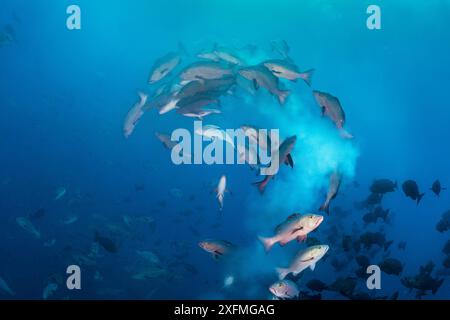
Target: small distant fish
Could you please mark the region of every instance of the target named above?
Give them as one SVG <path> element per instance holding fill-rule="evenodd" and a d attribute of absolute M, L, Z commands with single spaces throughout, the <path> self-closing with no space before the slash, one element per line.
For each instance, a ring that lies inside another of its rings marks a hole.
<path fill-rule="evenodd" d="M 188 111 L 183 109 L 182 109 L 178 112 L 184 116 L 198 119 L 199 120 L 203 120 L 203 118 L 209 115 L 214 114 L 220 114 L 221 112 L 220 110 L 216 109 L 196 109 Z"/>
<path fill-rule="evenodd" d="M 55 293 L 58 288 L 58 285 L 55 283 L 50 283 L 44 288 L 43 293 L 43 299 L 46 300 Z"/>
<path fill-rule="evenodd" d="M 225 175 L 222 175 L 217 186 L 216 191 L 216 195 L 219 205 L 219 210 L 222 211 L 223 207 L 225 191 L 226 192 L 228 191 L 226 187 L 227 181 L 227 180 Z"/>
<path fill-rule="evenodd" d="M 223 288 L 228 288 L 232 286 L 234 282 L 235 279 L 234 278 L 232 275 L 228 275 L 230 276 L 226 276 L 224 280 Z"/>
<path fill-rule="evenodd" d="M 429 189 L 432 190 L 439 198 L 439 196 L 441 192 L 441 190 L 445 190 L 448 188 L 442 187 L 441 188 L 441 184 L 439 180 L 437 180 L 431 185 L 433 186 Z"/>
<path fill-rule="evenodd" d="M 171 188 L 169 192 L 170 196 L 177 199 L 181 199 L 183 196 L 183 191 L 181 189 L 177 188 Z"/>
<path fill-rule="evenodd" d="M 341 183 L 342 179 L 342 175 L 337 171 L 333 172 L 330 177 L 328 190 L 326 198 L 324 203 L 323 203 L 319 209 L 321 211 L 323 211 L 329 214 L 329 208 L 331 200 L 335 199 L 338 193 Z"/>
<path fill-rule="evenodd" d="M 71 215 L 67 217 L 62 221 L 63 224 L 68 225 L 75 223 L 77 220 L 78 222 L 78 217 L 75 215 Z"/>
<path fill-rule="evenodd" d="M 315 70 L 313 69 L 301 72 L 295 64 L 291 62 L 286 60 L 274 59 L 275 60 L 270 60 L 263 62 L 263 65 L 271 71 L 276 77 L 281 78 L 287 79 L 294 82 L 298 79 L 303 79 L 308 86 L 311 86 L 311 78 Z"/>
<path fill-rule="evenodd" d="M 220 257 L 227 255 L 233 250 L 234 246 L 233 244 L 227 241 L 223 240 L 206 240 L 199 242 L 199 246 L 204 250 L 212 254 L 213 258 L 217 260 Z"/>
<path fill-rule="evenodd" d="M 316 263 L 326 254 L 329 249 L 329 245 L 315 245 L 317 246 L 312 246 L 300 251 L 295 257 L 291 263 L 288 268 L 277 268 L 276 270 L 279 276 L 279 280 L 283 280 L 288 274 L 293 273 L 294 276 L 296 276 L 304 270 L 309 267 L 313 271 L 314 271 Z"/>
<path fill-rule="evenodd" d="M 148 262 L 152 264 L 159 264 L 160 262 L 160 260 L 156 254 L 150 251 L 144 251 L 136 250 L 136 253 L 141 257 Z"/>
<path fill-rule="evenodd" d="M 280 299 L 292 299 L 296 298 L 299 294 L 299 290 L 297 285 L 293 281 L 287 280 L 282 280 L 275 283 L 270 286 L 269 291 L 276 297 Z"/>
<path fill-rule="evenodd" d="M 115 253 L 118 252 L 118 248 L 114 241 L 106 237 L 101 236 L 98 232 L 99 231 L 95 231 L 95 241 L 101 245 L 105 250 L 111 253 Z"/>
<path fill-rule="evenodd" d="M 340 103 L 339 99 L 332 95 L 328 93 L 315 90 L 314 89 L 313 94 L 318 104 L 321 108 L 322 116 L 326 115 L 334 122 L 340 133 L 343 138 L 350 139 L 354 137 L 344 129 L 344 126 L 346 118 L 345 113 Z"/>
<path fill-rule="evenodd" d="M 320 225 L 323 220 L 323 216 L 319 215 L 311 214 L 307 214 L 303 215 L 295 213 L 288 217 L 285 221 L 276 227 L 275 230 L 276 235 L 269 238 L 259 237 L 259 240 L 263 243 L 266 253 L 270 250 L 273 245 L 279 242 L 282 247 L 289 242 L 296 239 L 300 242 L 306 240 L 308 234 L 314 230 Z"/>
<path fill-rule="evenodd" d="M 394 192 L 397 188 L 397 182 L 392 181 L 388 179 L 378 179 L 373 181 L 372 185 L 370 186 L 370 190 L 372 193 L 383 194 L 390 192 Z"/>
<path fill-rule="evenodd" d="M 141 92 L 138 93 L 140 100 L 130 109 L 125 118 L 125 120 L 123 126 L 123 130 L 125 138 L 128 138 L 133 132 L 139 120 L 140 120 L 144 113 L 143 107 L 144 107 L 147 101 L 148 97 L 148 95 Z"/>
<path fill-rule="evenodd" d="M 182 44 L 179 44 L 179 50 L 176 52 L 171 52 L 160 58 L 156 60 L 154 64 L 150 73 L 149 82 L 151 85 L 165 78 L 169 74 L 181 63 L 182 59 L 182 55 L 186 53 L 186 51 Z"/>
<path fill-rule="evenodd" d="M 54 200 L 56 201 L 63 197 L 66 193 L 66 189 L 63 187 L 56 189 L 56 194 Z"/>
<path fill-rule="evenodd" d="M 401 262 L 397 259 L 393 258 L 387 258 L 380 264 L 379 265 L 380 269 L 384 272 L 390 275 L 400 275 L 400 274 L 403 270 L 403 266 Z"/>
<path fill-rule="evenodd" d="M 0 291 L 2 291 L 12 296 L 16 294 L 11 290 L 11 289 L 4 279 L 1 276 L 0 279 Z"/>
<path fill-rule="evenodd" d="M 405 195 L 413 200 L 416 200 L 417 204 L 417 206 L 420 202 L 425 193 L 420 193 L 419 188 L 416 182 L 412 180 L 408 180 L 403 183 L 402 188 L 404 192 Z"/>
<path fill-rule="evenodd" d="M 32 234 L 37 238 L 39 239 L 41 238 L 41 234 L 40 233 L 31 222 L 31 221 L 24 217 L 19 217 L 15 219 L 18 225 L 28 232 Z"/>

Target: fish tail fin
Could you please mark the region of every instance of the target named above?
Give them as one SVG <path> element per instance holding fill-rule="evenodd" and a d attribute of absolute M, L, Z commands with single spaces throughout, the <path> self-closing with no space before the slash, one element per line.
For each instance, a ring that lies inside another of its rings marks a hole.
<path fill-rule="evenodd" d="M 327 213 L 328 216 L 329 214 L 329 202 L 326 202 L 320 206 L 319 211 L 322 211 Z"/>
<path fill-rule="evenodd" d="M 253 183 L 253 185 L 255 185 L 258 189 L 261 194 L 263 194 L 265 190 L 268 180 L 269 179 L 264 179 L 264 180 L 257 182 Z"/>
<path fill-rule="evenodd" d="M 419 195 L 417 199 L 417 204 L 418 206 L 421 200 L 425 194 L 426 193 L 423 193 Z"/>
<path fill-rule="evenodd" d="M 282 280 L 290 273 L 290 269 L 288 268 L 276 268 L 276 271 L 278 274 L 279 279 Z"/>
<path fill-rule="evenodd" d="M 284 105 L 288 96 L 289 96 L 290 92 L 289 90 L 280 90 L 278 94 L 278 98 L 280 105 Z"/>
<path fill-rule="evenodd" d="M 270 252 L 271 247 L 274 245 L 275 241 L 271 238 L 267 238 L 260 236 L 258 236 L 259 241 L 260 240 L 264 247 L 266 254 L 269 250 Z"/>
<path fill-rule="evenodd" d="M 140 100 L 140 101 L 142 105 L 145 104 L 146 100 L 147 100 L 148 96 L 147 94 L 141 91 L 138 92 L 138 93 Z"/>
<path fill-rule="evenodd" d="M 345 139 L 352 139 L 354 138 L 353 135 L 348 132 L 343 128 L 341 128 L 343 127 L 339 128 L 339 132 L 341 137 Z"/>
<path fill-rule="evenodd" d="M 300 75 L 301 77 L 305 82 L 308 86 L 311 86 L 311 83 L 312 77 L 315 71 L 315 69 L 311 69 L 301 73 Z"/>

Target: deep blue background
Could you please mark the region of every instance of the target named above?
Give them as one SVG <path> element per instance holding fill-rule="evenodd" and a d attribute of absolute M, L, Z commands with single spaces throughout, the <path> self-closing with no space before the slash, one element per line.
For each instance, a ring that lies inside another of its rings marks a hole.
<path fill-rule="evenodd" d="M 60 286 L 54 298 L 145 298 L 156 288 L 151 298 L 268 298 L 267 287 L 276 279 L 273 266 L 285 264 L 298 247 L 298 243 L 276 249 L 266 258 L 255 238 L 259 234 L 269 234 L 274 226 L 294 211 L 315 212 L 326 193 L 327 175 L 339 159 L 345 168 L 346 179 L 335 205 L 354 211 L 344 219 L 326 218 L 321 229 L 334 222 L 349 230 L 355 220 L 360 224 L 362 212 L 353 209 L 353 203 L 366 198 L 368 186 L 374 178 L 387 177 L 401 182 L 412 177 L 427 194 L 419 206 L 398 191 L 385 197 L 383 206 L 395 213 L 392 223 L 383 227 L 390 239 L 407 241 L 406 251 L 397 251 L 395 243 L 391 254 L 405 263 L 404 275 L 415 275 L 421 265 L 432 259 L 439 270 L 443 257 L 440 249 L 450 236 L 437 233 L 434 226 L 450 204 L 446 192 L 439 199 L 426 190 L 437 177 L 450 186 L 448 85 L 450 81 L 450 1 L 304 1 L 206 1 L 142 1 L 56 1 L 3 0 L 0 12 L 0 26 L 12 24 L 16 34 L 15 42 L 0 47 L 0 275 L 16 293 L 16 298 L 41 298 L 48 276 L 55 273 L 63 275 L 69 261 L 62 252 L 67 244 L 78 251 L 88 250 L 93 240 L 94 229 L 105 227 L 93 214 L 105 216 L 110 223 L 123 224 L 122 215 L 150 215 L 155 219 L 156 232 L 138 230 L 143 239 L 121 238 L 119 254 L 106 254 L 83 272 L 83 291 L 74 293 Z M 284 168 L 261 197 L 251 185 L 258 177 L 245 166 L 173 166 L 168 153 L 153 136 L 155 131 L 169 133 L 177 127 L 191 128 L 193 122 L 174 113 L 160 117 L 152 111 L 145 115 L 130 139 L 123 139 L 122 125 L 125 114 L 137 99 L 136 90 L 149 90 L 146 81 L 154 60 L 177 46 L 181 40 L 192 54 L 205 43 L 253 43 L 266 48 L 271 39 L 284 39 L 290 44 L 292 58 L 304 69 L 314 67 L 313 87 L 339 96 L 347 115 L 347 128 L 356 137 L 352 143 L 339 141 L 330 122 L 322 119 L 308 87 L 301 83 L 291 85 L 295 94 L 283 111 L 270 96 L 242 99 L 226 98 L 223 115 L 210 117 L 206 122 L 230 129 L 251 122 L 263 127 L 280 128 L 282 138 L 294 134 L 304 139 L 296 145 L 294 173 Z M 133 280 L 128 270 L 137 262 L 136 250 L 152 250 L 169 262 L 173 260 L 173 243 L 189 246 L 184 261 L 198 268 L 196 276 L 182 269 L 169 270 L 177 279 Z M 209 237 L 226 239 L 245 248 L 242 260 L 231 266 L 218 264 L 197 247 L 197 241 Z M 36 225 L 46 239 L 57 238 L 56 246 L 48 248 L 17 226 L 15 219 L 33 212 L 43 206 L 48 215 Z M 232 195 L 226 195 L 223 215 L 219 217 L 211 185 L 223 174 L 227 174 Z M 66 6 L 75 3 L 82 9 L 82 31 L 66 30 Z M 382 30 L 371 31 L 366 28 L 366 7 L 374 3 L 382 7 Z M 399 289 L 401 298 L 414 298 L 395 277 L 385 276 L 380 296 Z M 336 275 L 326 262 L 304 277 L 333 281 Z M 222 290 L 223 277 L 233 273 L 238 281 L 231 290 Z M 434 298 L 450 298 L 448 277 Z M 71 212 L 79 217 L 79 221 L 69 226 L 62 225 L 61 220 Z M 54 191 L 63 185 L 68 193 L 62 200 L 54 201 Z M 98 270 L 105 280 L 95 282 L 91 277 Z M 144 192 L 135 192 L 134 184 L 145 184 Z M 172 188 L 183 190 L 181 198 L 173 196 Z M 193 235 L 189 229 L 192 224 L 199 230 L 200 236 Z M 178 213 L 193 209 L 194 215 L 185 217 Z M 340 255 L 331 246 L 329 255 Z M 222 224 L 218 229 L 211 226 L 218 221 Z M 352 187 L 355 180 L 361 184 L 360 188 Z M 325 297 L 340 298 L 332 292 Z M 154 244 L 158 238 L 162 243 L 159 247 Z"/>

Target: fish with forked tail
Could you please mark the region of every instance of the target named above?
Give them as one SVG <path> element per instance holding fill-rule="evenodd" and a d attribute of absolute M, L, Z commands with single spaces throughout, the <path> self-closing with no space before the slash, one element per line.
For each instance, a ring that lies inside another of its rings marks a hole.
<path fill-rule="evenodd" d="M 300 242 L 306 240 L 308 234 L 314 230 L 320 225 L 323 220 L 323 216 L 319 215 L 312 214 L 308 214 L 302 215 L 298 213 L 294 213 L 287 218 L 284 222 L 278 225 L 275 229 L 275 236 L 266 238 L 264 237 L 258 237 L 264 246 L 266 252 L 268 252 L 274 244 L 279 243 L 282 247 L 289 242 L 296 239 Z"/>
<path fill-rule="evenodd" d="M 277 268 L 276 270 L 279 276 L 279 279 L 282 280 L 289 274 L 291 273 L 295 276 L 302 272 L 304 270 L 309 267 L 314 271 L 316 263 L 325 255 L 329 248 L 329 245 L 315 245 L 317 246 L 312 246 L 300 251 L 295 257 L 291 264 L 286 268 Z"/>

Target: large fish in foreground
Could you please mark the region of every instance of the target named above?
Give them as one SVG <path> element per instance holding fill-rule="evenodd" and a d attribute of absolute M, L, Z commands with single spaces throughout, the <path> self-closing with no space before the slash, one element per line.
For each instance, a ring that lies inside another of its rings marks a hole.
<path fill-rule="evenodd" d="M 155 83 L 165 78 L 169 74 L 181 63 L 182 59 L 182 55 L 185 54 L 185 50 L 183 46 L 179 43 L 179 50 L 176 52 L 171 52 L 160 58 L 156 60 L 154 64 L 150 73 L 149 82 L 151 84 Z"/>
<path fill-rule="evenodd" d="M 277 152 L 272 153 L 272 157 L 277 157 L 278 155 L 279 161 L 279 165 L 284 164 L 291 166 L 293 169 L 294 163 L 291 154 L 292 149 L 293 149 L 296 142 L 296 136 L 292 136 L 284 140 Z M 263 181 L 253 183 L 257 186 L 260 193 L 263 193 L 268 183 L 275 175 L 266 175 Z"/>
<path fill-rule="evenodd" d="M 239 69 L 238 73 L 243 77 L 248 80 L 253 82 L 253 86 L 257 91 L 261 86 L 278 98 L 280 105 L 283 105 L 291 92 L 287 90 L 281 90 L 279 87 L 279 83 L 278 78 L 274 74 L 261 64 L 256 66 L 247 67 Z"/>
<path fill-rule="evenodd" d="M 304 270 L 309 267 L 313 271 L 314 271 L 316 263 L 325 255 L 329 248 L 329 245 L 315 245 L 300 251 L 295 257 L 291 263 L 288 268 L 277 268 L 276 270 L 279 276 L 279 279 L 282 280 L 289 274 L 291 273 L 295 276 L 302 272 Z"/>
<path fill-rule="evenodd" d="M 274 244 L 278 243 L 282 246 L 286 245 L 289 242 L 296 239 L 300 242 L 306 240 L 308 234 L 314 230 L 320 225 L 323 220 L 323 216 L 319 215 L 312 214 L 308 214 L 302 215 L 298 213 L 294 213 L 287 218 L 284 222 L 278 225 L 275 229 L 275 236 L 267 238 L 263 237 L 259 237 L 259 239 L 263 244 L 266 252 L 268 252 Z"/>
<path fill-rule="evenodd" d="M 144 112 L 143 108 L 147 101 L 148 95 L 145 94 L 141 92 L 138 93 L 140 99 L 130 110 L 126 116 L 123 127 L 123 130 L 125 138 L 128 138 L 132 133 L 141 117 L 143 116 Z"/>
<path fill-rule="evenodd" d="M 314 90 L 313 94 L 317 102 L 322 110 L 322 116 L 326 115 L 334 122 L 340 133 L 342 137 L 349 139 L 354 137 L 344 129 L 345 120 L 345 113 L 337 97 L 335 97 L 331 94 Z"/>
<path fill-rule="evenodd" d="M 303 79 L 308 86 L 311 86 L 311 78 L 315 70 L 313 69 L 301 72 L 295 64 L 287 60 L 275 59 L 274 60 L 270 60 L 263 62 L 263 65 L 273 73 L 276 77 L 281 78 L 287 79 L 294 82 L 298 79 Z"/>
<path fill-rule="evenodd" d="M 319 209 L 321 211 L 323 211 L 329 214 L 329 208 L 331 201 L 332 200 L 337 196 L 341 183 L 342 179 L 342 175 L 337 171 L 330 176 L 328 192 L 324 203 L 323 203 Z"/>

